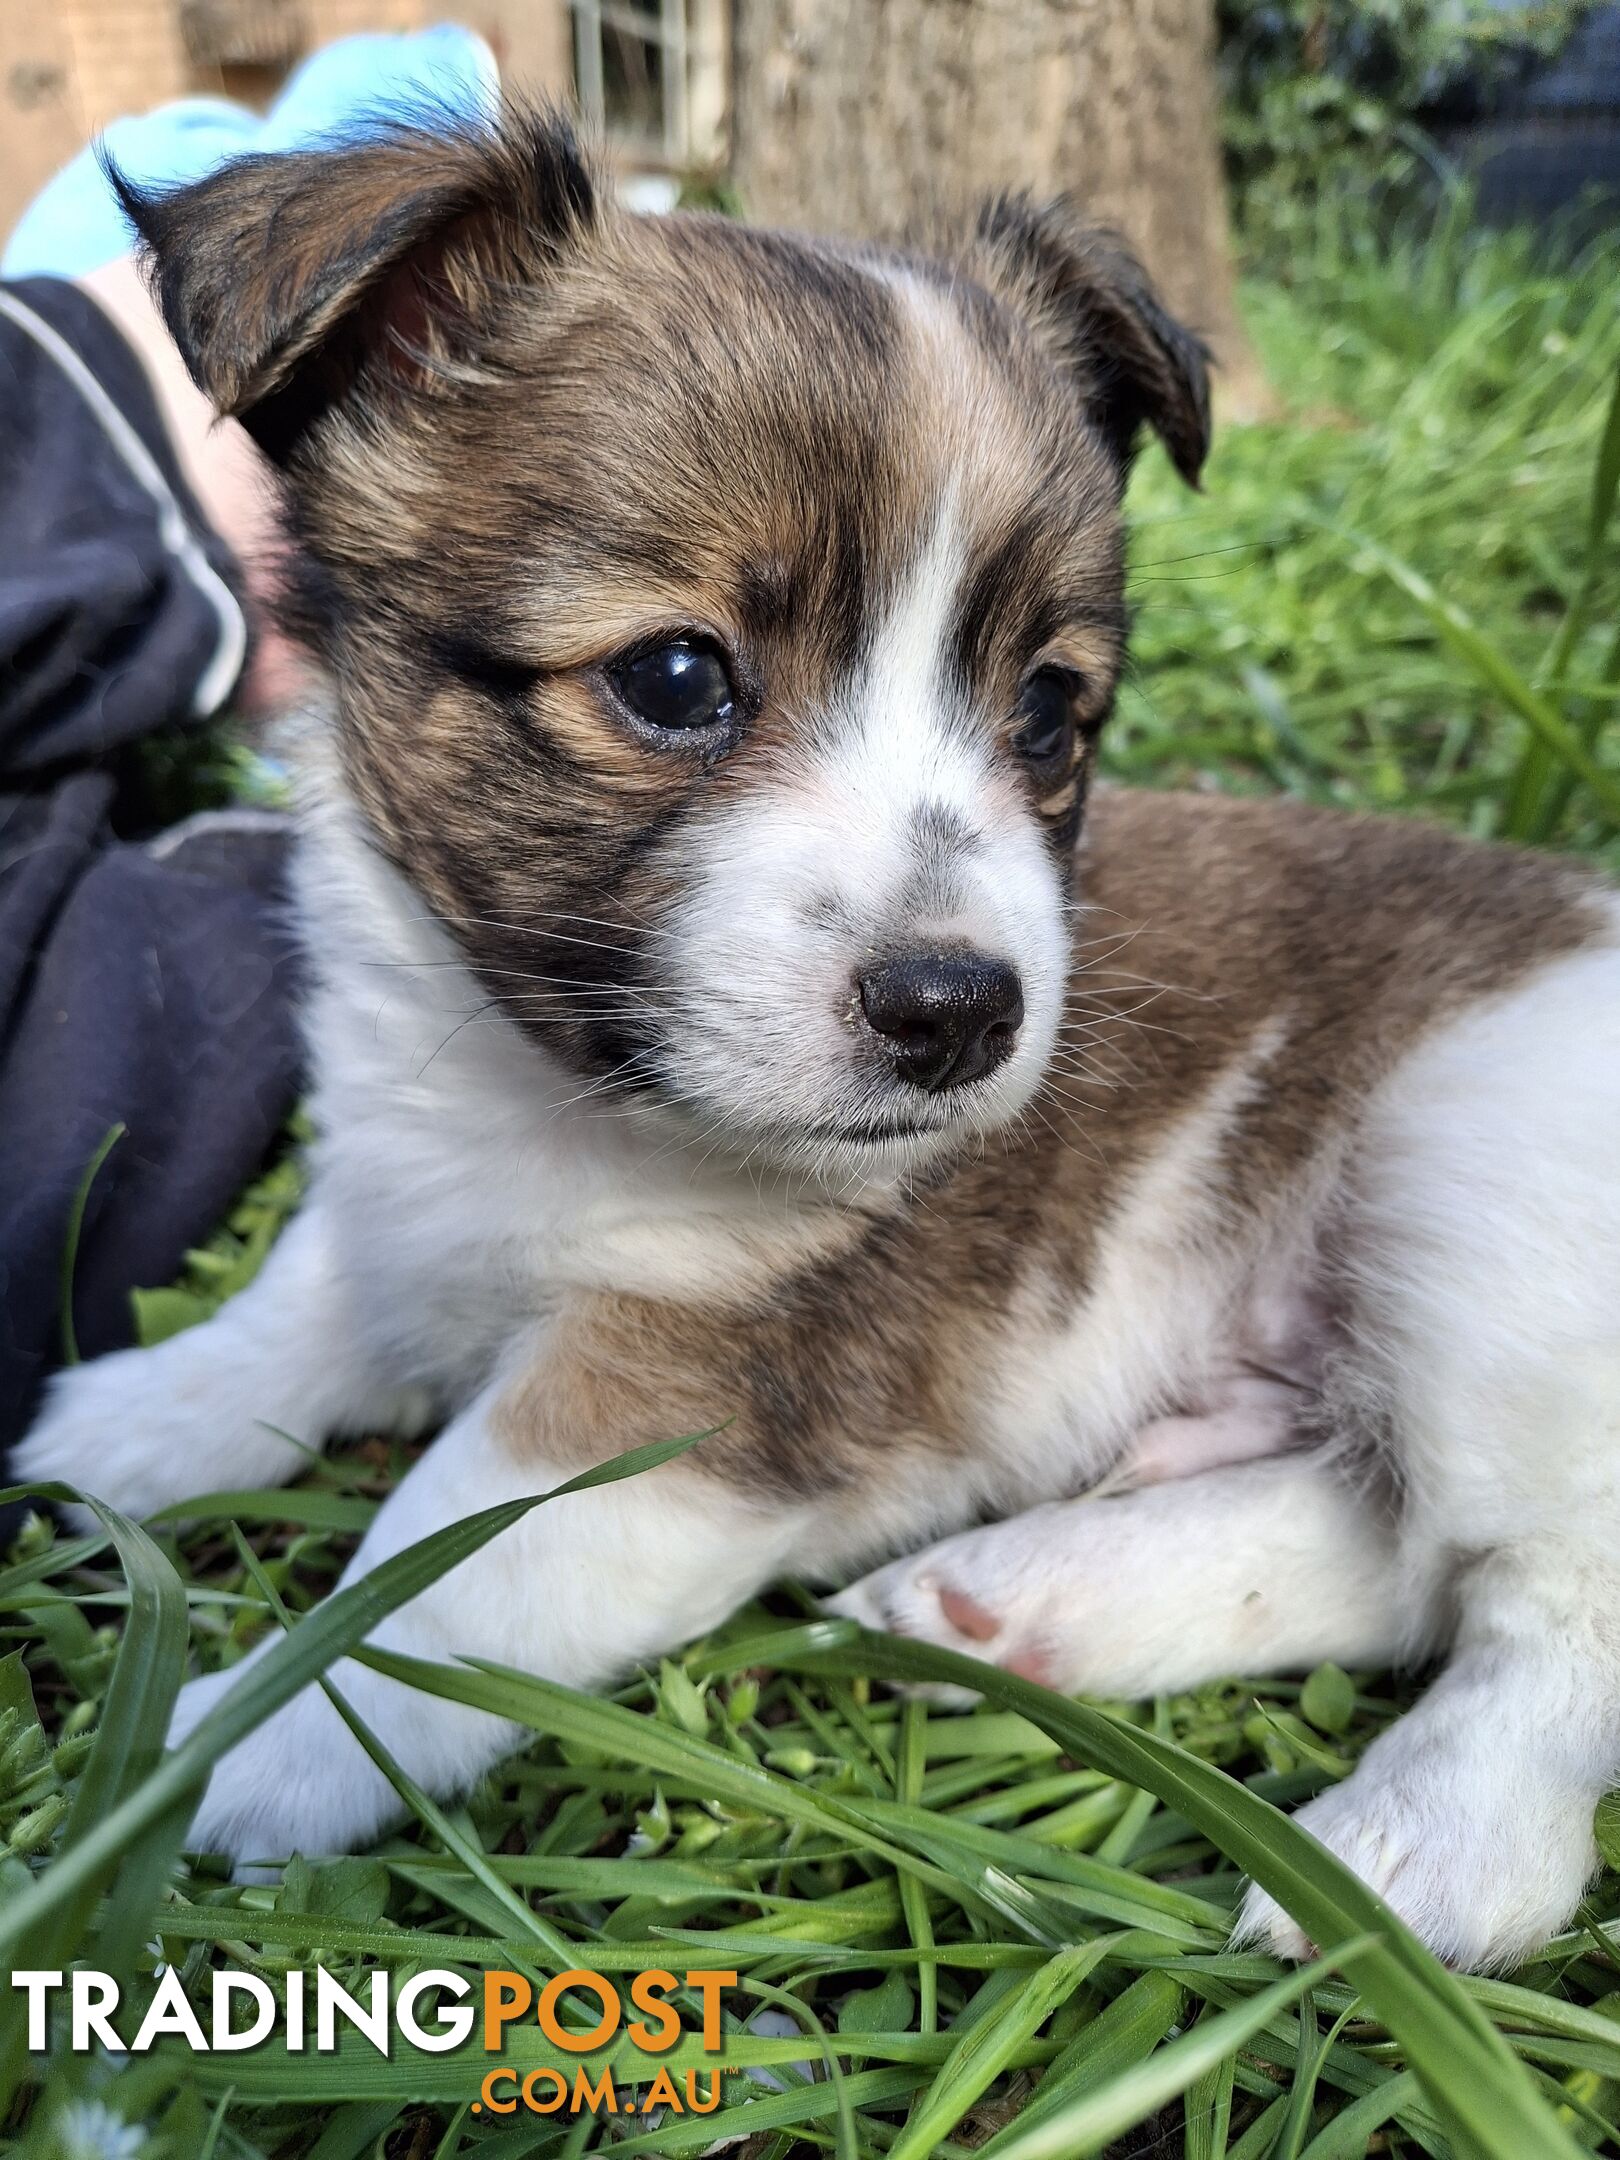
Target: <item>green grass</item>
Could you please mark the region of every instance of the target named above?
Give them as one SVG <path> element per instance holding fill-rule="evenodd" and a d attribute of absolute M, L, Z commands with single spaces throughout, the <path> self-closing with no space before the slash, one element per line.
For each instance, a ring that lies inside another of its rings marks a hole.
<path fill-rule="evenodd" d="M 1135 672 L 1110 739 L 1113 770 L 1131 780 L 1297 792 L 1317 801 L 1439 816 L 1483 835 L 1550 841 L 1619 862 L 1620 759 L 1601 764 L 1601 731 L 1620 705 L 1620 564 L 1604 533 L 1620 456 L 1613 416 L 1620 347 L 1615 311 L 1620 245 L 1612 238 L 1559 271 L 1541 267 L 1546 247 L 1527 236 L 1444 231 L 1433 246 L 1405 240 L 1380 257 L 1354 226 L 1324 211 L 1316 250 L 1295 262 L 1292 284 L 1249 284 L 1246 314 L 1280 397 L 1276 419 L 1219 435 L 1201 499 L 1189 499 L 1160 458 L 1146 459 L 1134 491 Z M 1607 801 L 1539 754 L 1520 702 L 1527 690 L 1600 759 Z M 1593 507 L 1606 416 L 1611 422 L 1596 522 Z M 1417 580 L 1434 587 L 1435 603 L 1414 594 Z M 1472 625 L 1470 642 L 1440 608 Z"/>
<path fill-rule="evenodd" d="M 314 1464 L 299 1487 L 142 1530 L 112 1518 L 96 1540 L 33 1528 L 0 1577 L 0 1962 L 118 1969 L 138 1999 L 161 1950 L 200 2001 L 216 1966 L 282 1978 L 319 1958 L 352 1987 L 366 1969 L 734 1966 L 722 2116 L 656 2125 L 477 2118 L 466 2111 L 484 2064 L 464 2054 L 289 2053 L 22 2060 L 12 2003 L 0 2000 L 0 2151 L 425 2160 L 480 2151 L 696 2153 L 735 2130 L 748 2158 L 1165 2153 L 1201 2160 L 1337 2160 L 1363 2152 L 1527 2156 L 1620 2148 L 1620 1883 L 1605 1875 L 1571 1932 L 1522 1973 L 1489 1983 L 1448 1977 L 1276 1811 L 1344 1773 L 1404 1699 L 1386 1676 L 1320 1671 L 1303 1683 L 1244 1679 L 1125 1711 L 1070 1704 L 1003 1676 L 970 1714 L 902 1702 L 882 1680 L 949 1673 L 943 1654 L 856 1638 L 790 1588 L 602 1703 L 499 1672 L 416 1668 L 413 1679 L 515 1715 L 533 1743 L 460 1805 L 415 1802 L 411 1826 L 363 1858 L 292 1866 L 278 1886 L 236 1886 L 180 1851 L 188 1793 L 233 1729 L 218 1718 L 160 1767 L 156 1750 L 187 1642 L 204 1668 L 230 1663 L 284 1611 L 296 1624 L 233 1715 L 251 1719 L 483 1531 L 462 1525 L 357 1601 L 322 1600 L 405 1454 L 376 1441 Z M 1133 489 L 1137 667 L 1113 733 L 1112 767 L 1132 781 L 1262 789 L 1449 819 L 1479 832 L 1542 838 L 1618 863 L 1616 567 L 1602 530 L 1620 431 L 1605 433 L 1620 354 L 1620 246 L 1554 273 L 1531 242 L 1449 235 L 1378 261 L 1325 215 L 1314 250 L 1246 300 L 1280 397 L 1277 417 L 1223 438 L 1197 500 L 1148 457 Z M 176 1287 L 141 1301 L 149 1338 L 196 1319 L 248 1277 L 298 1192 L 290 1164 L 272 1173 Z M 1303 1977 L 1224 1946 L 1241 1872 L 1253 1869 L 1328 1953 Z M 787 2004 L 800 2035 L 748 2025 Z"/>

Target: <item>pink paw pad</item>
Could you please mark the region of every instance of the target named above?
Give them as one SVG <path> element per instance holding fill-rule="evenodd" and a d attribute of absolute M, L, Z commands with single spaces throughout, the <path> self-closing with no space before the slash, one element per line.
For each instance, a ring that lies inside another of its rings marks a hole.
<path fill-rule="evenodd" d="M 938 1588 L 938 1601 L 943 1617 L 955 1632 L 973 1643 L 987 1644 L 1003 1632 L 1003 1622 L 987 1608 L 965 1592 L 948 1585 Z M 1011 1652 L 997 1657 L 994 1661 L 1008 1672 L 1041 1685 L 1052 1684 L 1052 1670 L 1046 1655 L 1038 1646 L 1026 1644 Z"/>
<path fill-rule="evenodd" d="M 1000 1632 L 1001 1624 L 997 1618 L 970 1596 L 947 1585 L 938 1591 L 940 1608 L 947 1622 L 960 1634 L 975 1642 L 987 1642 Z"/>

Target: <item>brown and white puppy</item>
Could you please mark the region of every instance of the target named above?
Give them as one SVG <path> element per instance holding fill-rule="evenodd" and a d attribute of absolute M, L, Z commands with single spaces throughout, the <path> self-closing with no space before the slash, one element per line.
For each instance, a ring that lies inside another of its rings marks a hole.
<path fill-rule="evenodd" d="M 255 1284 L 201 1329 L 64 1375 L 24 1453 L 26 1475 L 68 1477 L 130 1510 L 297 1473 L 296 1434 L 449 1423 L 379 1516 L 351 1573 L 480 1505 L 545 1488 L 639 1441 L 719 1427 L 680 1463 L 540 1510 L 378 1630 L 378 1642 L 436 1658 L 469 1652 L 589 1687 L 704 1629 L 782 1569 L 840 1575 L 907 1548 L 843 1595 L 842 1610 L 993 1657 L 1067 1689 L 1144 1694 L 1225 1672 L 1450 1651 L 1441 1680 L 1305 1818 L 1452 1958 L 1509 1960 L 1567 1918 L 1592 1863 L 1591 1814 L 1620 1751 L 1620 910 L 1604 886 L 1566 865 L 1286 804 L 1100 792 L 1080 829 L 1093 748 L 1122 666 L 1121 488 L 1139 429 L 1156 428 L 1189 478 L 1207 445 L 1204 359 L 1119 247 L 1057 211 L 1001 200 L 936 255 L 885 253 L 610 207 L 564 127 L 512 114 L 487 134 L 396 131 L 344 150 L 247 160 L 174 197 L 135 200 L 170 325 L 199 382 L 283 466 L 302 620 L 333 689 L 306 749 L 305 909 L 317 1142 L 309 1201 Z M 371 1838 L 394 1796 L 320 1693 L 297 1699 L 216 1769 L 195 1838 L 244 1860 Z M 461 1787 L 511 1744 L 510 1728 L 347 1664 L 341 1690 L 429 1790 Z M 1297 1951 L 1287 1918 L 1257 1897 L 1247 1928 Z M 231 1681 L 189 1688 L 183 1730 Z"/>

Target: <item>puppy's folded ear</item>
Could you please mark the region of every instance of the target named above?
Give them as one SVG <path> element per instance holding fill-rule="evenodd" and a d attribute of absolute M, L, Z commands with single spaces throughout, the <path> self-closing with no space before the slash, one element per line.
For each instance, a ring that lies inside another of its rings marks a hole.
<path fill-rule="evenodd" d="M 509 109 L 488 122 L 394 123 L 344 145 L 243 157 L 189 186 L 163 191 L 139 189 L 109 164 L 109 176 L 142 240 L 158 304 L 194 379 L 221 412 L 239 418 L 271 457 L 284 464 L 322 414 L 355 392 L 423 381 L 438 361 L 472 355 L 511 287 L 530 284 L 594 225 L 600 212 L 592 175 L 566 122 L 546 112 Z"/>
<path fill-rule="evenodd" d="M 1038 206 L 1024 194 L 1002 194 L 982 205 L 964 264 L 988 288 L 1023 313 L 1046 345 L 1075 376 L 1091 413 L 1123 468 L 1129 467 L 1141 426 L 1148 425 L 1162 438 L 1181 476 L 1195 486 L 1210 440 L 1208 348 L 1168 313 L 1139 262 L 1117 234 L 1084 224 L 1065 201 Z"/>

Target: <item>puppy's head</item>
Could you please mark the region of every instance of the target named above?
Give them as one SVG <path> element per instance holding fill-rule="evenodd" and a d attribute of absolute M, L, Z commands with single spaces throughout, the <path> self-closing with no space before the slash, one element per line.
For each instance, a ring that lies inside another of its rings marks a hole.
<path fill-rule="evenodd" d="M 345 769 L 376 841 L 445 923 L 506 1013 L 584 1075 L 742 1150 L 844 1176 L 901 1169 L 1013 1117 L 1036 1088 L 1054 1044 L 1068 964 L 1067 889 L 1094 741 L 1113 699 L 1124 642 L 1119 497 L 1139 429 L 1153 426 L 1190 479 L 1207 447 L 1203 349 L 1168 318 L 1125 250 L 1055 210 L 1004 198 L 936 256 L 843 249 L 701 217 L 635 218 L 608 205 L 564 126 L 514 114 L 486 132 L 397 129 L 346 149 L 246 160 L 177 195 L 130 199 L 169 323 L 199 382 L 284 468 L 305 630 L 336 678 Z"/>

